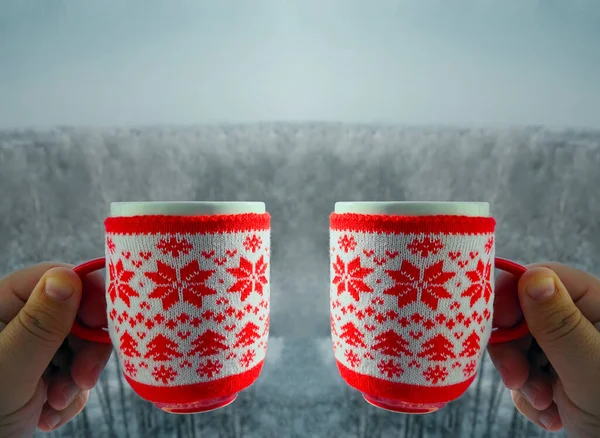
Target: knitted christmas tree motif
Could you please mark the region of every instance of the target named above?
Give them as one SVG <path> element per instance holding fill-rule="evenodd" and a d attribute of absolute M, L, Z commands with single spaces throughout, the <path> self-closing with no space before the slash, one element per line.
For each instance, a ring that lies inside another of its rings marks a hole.
<path fill-rule="evenodd" d="M 252 322 L 248 322 L 236 335 L 236 341 L 234 345 L 234 349 L 241 346 L 245 347 L 254 344 L 256 340 L 260 338 L 261 336 L 259 332 L 260 327 Z"/>
<path fill-rule="evenodd" d="M 226 344 L 227 338 L 223 335 L 215 331 L 208 329 L 194 340 L 191 344 L 192 348 L 187 355 L 197 355 L 205 357 L 215 355 L 222 351 L 227 351 L 230 347 Z"/>
<path fill-rule="evenodd" d="M 146 352 L 144 356 L 147 359 L 152 359 L 155 361 L 170 361 L 175 358 L 180 358 L 182 355 L 179 350 L 178 344 L 176 342 L 160 333 L 158 333 L 146 346 Z"/>
<path fill-rule="evenodd" d="M 473 232 L 463 226 L 463 233 L 414 220 L 402 229 L 403 223 L 370 222 L 367 215 L 333 215 L 330 232 L 331 260 L 330 319 L 335 356 L 343 376 L 347 368 L 357 375 L 422 386 L 445 386 L 464 382 L 476 373 L 481 353 L 491 333 L 491 305 L 493 301 L 493 262 L 494 252 L 493 224 L 483 217 L 484 226 L 476 225 Z"/>
<path fill-rule="evenodd" d="M 197 225 L 175 223 L 168 227 L 152 224 L 152 217 L 107 219 L 106 253 L 110 281 L 108 287 L 109 302 L 107 311 L 111 322 L 110 335 L 119 350 L 118 356 L 125 375 L 132 381 L 151 386 L 176 386 L 207 382 L 234 376 L 263 365 L 267 345 L 270 295 L 269 280 L 269 228 L 264 226 L 241 228 L 224 220 L 224 224 Z"/>
<path fill-rule="evenodd" d="M 139 357 L 141 356 L 138 350 L 138 341 L 133 338 L 126 330 L 122 336 L 121 335 L 120 342 L 120 353 L 122 356 L 133 357 Z"/>

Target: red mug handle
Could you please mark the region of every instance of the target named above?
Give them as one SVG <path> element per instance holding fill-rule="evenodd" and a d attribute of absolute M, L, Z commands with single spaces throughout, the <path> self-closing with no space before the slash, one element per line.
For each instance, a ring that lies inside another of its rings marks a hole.
<path fill-rule="evenodd" d="M 76 318 L 70 333 L 82 339 L 98 343 L 107 344 L 111 344 L 112 342 L 107 328 L 92 328 L 81 325 Z M 73 268 L 73 271 L 78 274 L 80 278 L 82 278 L 91 273 L 105 268 L 106 262 L 104 257 L 94 259 L 83 263 Z"/>
<path fill-rule="evenodd" d="M 530 333 L 529 329 L 525 320 L 523 319 L 518 325 L 508 328 L 493 328 L 488 344 L 493 344 L 509 342 L 523 337 Z M 495 267 L 514 275 L 518 280 L 527 269 L 523 266 L 509 260 L 501 258 L 495 258 Z M 514 292 L 516 295 L 517 291 L 515 288 Z"/>

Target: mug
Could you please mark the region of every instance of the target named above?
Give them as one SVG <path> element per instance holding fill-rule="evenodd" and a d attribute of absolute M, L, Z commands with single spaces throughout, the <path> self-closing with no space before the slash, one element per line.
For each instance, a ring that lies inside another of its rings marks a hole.
<path fill-rule="evenodd" d="M 71 332 L 80 338 L 114 345 L 124 377 L 135 392 L 161 409 L 173 413 L 194 413 L 210 411 L 231 404 L 240 392 L 255 382 L 261 372 L 267 348 L 270 312 L 270 217 L 263 202 L 115 202 L 110 205 L 111 216 L 105 219 L 105 257 L 89 261 L 73 268 L 81 277 L 106 267 L 106 309 L 108 328 L 102 329 L 85 327 L 76 321 Z"/>
<path fill-rule="evenodd" d="M 403 413 L 432 413 L 463 394 L 475 379 L 487 344 L 506 342 L 525 336 L 529 331 L 524 321 L 514 328 L 492 328 L 494 293 L 494 266 L 519 277 L 526 271 L 525 267 L 505 259 L 495 258 L 495 219 L 491 217 L 489 204 L 484 202 L 337 202 L 330 218 L 330 320 L 334 354 L 340 375 L 347 384 L 361 392 L 365 400 L 376 407 Z"/>

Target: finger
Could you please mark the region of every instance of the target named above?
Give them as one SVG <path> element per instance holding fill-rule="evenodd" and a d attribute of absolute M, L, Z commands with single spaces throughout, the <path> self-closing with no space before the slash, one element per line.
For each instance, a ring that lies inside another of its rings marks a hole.
<path fill-rule="evenodd" d="M 52 262 L 46 262 L 21 269 L 10 274 L 0 280 L 0 297 L 2 297 L 2 305 L 0 308 L 0 323 L 7 324 L 16 316 L 21 309 L 44 274 L 49 270 L 55 267 L 72 267 L 70 265 Z"/>
<path fill-rule="evenodd" d="M 540 267 L 545 267 L 554 271 L 563 283 L 573 300 L 584 316 L 600 330 L 600 279 L 587 272 L 562 264 L 554 262 L 542 263 L 527 265 L 528 269 Z M 516 290 L 518 282 L 514 275 L 501 270 L 496 277 L 495 292 L 496 298 L 494 304 L 494 326 L 501 327 L 511 327 L 517 324 L 520 320 L 522 313 L 518 299 L 511 291 Z"/>
<path fill-rule="evenodd" d="M 509 389 L 518 389 L 522 387 L 529 377 L 530 369 L 530 365 L 527 356 L 527 351 L 531 342 L 531 337 L 529 336 L 515 341 L 499 344 L 492 344 L 488 345 L 488 352 L 491 360 L 501 376 L 504 384 Z"/>
<path fill-rule="evenodd" d="M 517 410 L 529 420 L 542 428 L 551 431 L 559 431 L 562 427 L 562 423 L 556 404 L 552 403 L 552 405 L 543 411 L 536 410 L 519 391 L 511 391 L 512 400 Z"/>
<path fill-rule="evenodd" d="M 38 428 L 43 431 L 48 432 L 56 429 L 62 426 L 71 420 L 83 410 L 89 397 L 89 391 L 86 390 L 79 393 L 69 405 L 68 407 L 61 411 L 57 411 L 47 404 L 44 407 L 38 423 Z"/>
<path fill-rule="evenodd" d="M 0 434 L 3 438 L 12 437 L 34 437 L 36 430 L 36 422 L 30 419 L 36 419 L 40 417 L 46 397 L 46 392 L 47 388 L 44 380 L 39 380 L 33 394 L 20 401 L 15 402 L 14 398 L 20 395 L 11 393 L 11 397 L 0 397 L 0 408 L 4 414 L 12 412 L 8 417 L 4 416 L 0 421 Z"/>
<path fill-rule="evenodd" d="M 596 367 L 590 367 L 589 364 L 600 363 L 600 334 L 575 305 L 573 300 L 562 282 L 554 272 L 547 268 L 535 267 L 524 273 L 519 282 L 519 297 L 522 309 L 532 334 L 559 376 L 564 380 L 573 384 L 596 381 L 600 376 L 600 370 Z"/>
<path fill-rule="evenodd" d="M 79 305 L 81 293 L 81 282 L 79 278 L 72 270 L 64 268 L 53 268 L 44 274 L 34 289 L 25 305 L 17 315 L 0 334 L 0 374 L 4 383 L 1 388 L 9 392 L 16 390 L 23 391 L 23 385 L 34 386 L 53 358 L 71 329 Z"/>
<path fill-rule="evenodd" d="M 75 383 L 71 377 L 69 371 L 63 370 L 48 381 L 47 402 L 50 406 L 57 411 L 60 411 L 68 407 L 74 399 L 81 391 L 81 390 Z"/>
<path fill-rule="evenodd" d="M 534 265 L 540 267 L 547 267 L 556 273 L 571 297 L 573 301 L 582 313 L 584 317 L 594 324 L 600 331 L 600 326 L 597 325 L 600 323 L 600 279 L 584 271 L 577 269 L 558 263 L 549 262 L 549 263 Z"/>
<path fill-rule="evenodd" d="M 106 366 L 109 360 L 113 350 L 112 345 L 101 344 L 85 341 L 71 336 L 70 341 L 75 352 L 71 365 L 71 377 L 78 387 L 82 389 L 92 389 L 96 384 L 102 371 Z"/>
<path fill-rule="evenodd" d="M 543 375 L 539 370 L 531 369 L 529 377 L 523 386 L 519 391 L 527 400 L 532 407 L 539 411 L 542 411 L 550 407 L 553 402 L 553 392 L 552 383 L 548 375 Z"/>
<path fill-rule="evenodd" d="M 36 285 L 47 271 L 55 267 L 72 268 L 74 265 L 54 262 L 45 262 L 13 272 L 0 280 L 0 294 L 3 304 L 0 308 L 0 330 L 15 317 L 28 299 Z M 82 287 L 84 292 L 80 305 L 79 316 L 83 323 L 90 327 L 102 327 L 106 325 L 106 306 L 104 290 L 104 277 L 98 272 L 93 272 L 84 277 Z"/>
<path fill-rule="evenodd" d="M 112 345 L 101 344 L 83 340 L 72 336 L 69 341 L 75 353 L 71 366 L 71 377 L 80 389 L 92 389 L 96 384 L 112 353 Z M 83 280 L 83 286 L 82 301 L 79 308 L 78 317 L 84 325 L 94 328 L 107 326 L 106 306 L 104 278 L 97 272 L 86 276 Z"/>

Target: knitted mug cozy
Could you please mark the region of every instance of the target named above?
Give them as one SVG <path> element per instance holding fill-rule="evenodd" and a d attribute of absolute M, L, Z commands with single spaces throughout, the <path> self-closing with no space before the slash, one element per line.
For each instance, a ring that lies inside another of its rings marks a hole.
<path fill-rule="evenodd" d="M 362 392 L 366 400 L 372 404 L 394 411 L 420 413 L 432 412 L 464 393 L 476 376 L 484 350 L 491 336 L 494 294 L 493 284 L 495 257 L 494 230 L 496 221 L 490 217 L 444 216 L 397 216 L 332 213 L 330 217 L 330 317 L 333 348 L 337 366 L 342 377 L 349 385 Z M 494 340 L 500 342 L 520 337 L 527 333 L 527 326 L 523 324 L 509 331 L 499 331 Z M 496 258 L 496 265 L 519 276 L 526 269 L 509 261 Z"/>
<path fill-rule="evenodd" d="M 250 214 L 191 216 L 156 216 L 110 217 L 105 220 L 106 236 L 105 259 L 96 260 L 96 268 L 107 267 L 107 310 L 109 339 L 118 351 L 118 358 L 126 380 L 138 395 L 168 412 L 189 413 L 211 410 L 231 403 L 239 392 L 251 385 L 260 375 L 266 353 L 269 327 L 270 289 L 270 217 L 268 213 Z M 102 341 L 102 335 L 89 336 L 91 330 L 76 324 L 72 333 L 85 338 Z M 77 271 L 82 275 L 92 270 L 84 268 Z"/>

